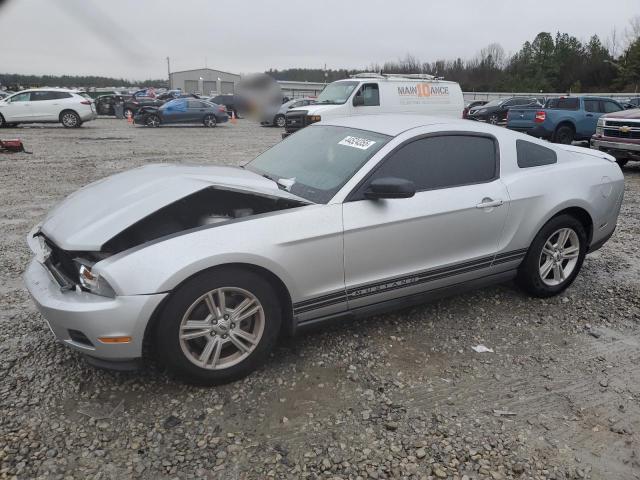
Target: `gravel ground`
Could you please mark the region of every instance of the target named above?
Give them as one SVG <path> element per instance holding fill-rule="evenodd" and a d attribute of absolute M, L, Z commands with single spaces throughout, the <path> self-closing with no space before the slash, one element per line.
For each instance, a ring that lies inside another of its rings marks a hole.
<path fill-rule="evenodd" d="M 98 119 L 75 131 L 53 126 L 0 130 L 2 138 L 21 137 L 33 154 L 0 155 L 0 379 L 0 478 L 164 479 L 185 478 L 233 479 L 248 478 L 381 479 L 385 478 L 520 479 L 640 479 L 640 336 L 638 291 L 640 286 L 638 202 L 640 198 L 640 167 L 625 168 L 627 194 L 616 234 L 602 250 L 589 256 L 576 283 L 562 296 L 546 300 L 528 298 L 508 284 L 361 321 L 334 325 L 282 342 L 264 368 L 242 381 L 217 388 L 197 388 L 177 383 L 151 365 L 131 374 L 93 369 L 77 354 L 55 342 L 22 286 L 21 275 L 30 257 L 24 238 L 29 229 L 58 201 L 81 186 L 113 173 L 151 162 L 241 163 L 278 141 L 280 130 L 260 127 L 246 120 L 211 130 L 195 127 L 144 129 L 113 119 Z M 477 354 L 470 347 L 482 343 L 496 352 Z"/>

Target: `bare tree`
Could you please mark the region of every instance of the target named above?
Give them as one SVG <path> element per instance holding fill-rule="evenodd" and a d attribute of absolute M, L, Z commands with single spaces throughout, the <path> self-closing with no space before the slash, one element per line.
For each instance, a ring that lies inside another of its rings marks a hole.
<path fill-rule="evenodd" d="M 610 36 L 605 40 L 605 45 L 608 51 L 612 58 L 617 58 L 620 46 L 620 41 L 618 32 L 616 27 L 614 26 L 611 31 Z"/>
<path fill-rule="evenodd" d="M 629 25 L 625 32 L 626 34 L 626 38 L 627 46 L 631 44 L 640 38 L 640 15 L 634 17 L 630 20 Z"/>

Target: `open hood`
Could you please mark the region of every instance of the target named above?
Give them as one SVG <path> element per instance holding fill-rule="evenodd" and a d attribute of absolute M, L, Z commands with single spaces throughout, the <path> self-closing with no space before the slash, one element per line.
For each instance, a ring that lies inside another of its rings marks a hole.
<path fill-rule="evenodd" d="M 276 202 L 280 200 L 299 206 L 308 202 L 290 193 L 279 189 L 276 183 L 253 172 L 237 167 L 215 166 L 195 166 L 164 164 L 146 166 L 111 176 L 88 185 L 70 195 L 47 215 L 42 224 L 40 231 L 60 248 L 73 251 L 100 251 L 104 244 L 124 231 L 159 211 L 162 218 L 162 211 L 187 198 L 192 198 L 193 205 L 187 205 L 181 211 L 167 210 L 167 216 L 172 213 L 181 217 L 189 216 L 191 211 L 201 209 L 203 202 L 216 202 L 225 203 L 225 211 L 230 210 L 230 203 L 237 202 L 239 210 L 246 205 L 237 198 L 243 195 L 254 199 L 264 197 Z M 235 197 L 225 198 L 206 196 L 201 193 L 217 189 L 221 191 L 234 192 Z M 213 205 L 206 204 L 215 213 L 219 213 Z M 189 228 L 195 225 L 184 223 Z"/>

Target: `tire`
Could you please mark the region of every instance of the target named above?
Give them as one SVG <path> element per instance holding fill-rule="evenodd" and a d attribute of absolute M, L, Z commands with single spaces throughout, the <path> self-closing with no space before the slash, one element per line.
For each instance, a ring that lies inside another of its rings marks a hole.
<path fill-rule="evenodd" d="M 62 125 L 66 128 L 78 128 L 83 124 L 79 116 L 76 112 L 69 110 L 65 111 L 61 112 L 59 120 Z"/>
<path fill-rule="evenodd" d="M 616 159 L 616 163 L 621 167 L 624 167 L 629 161 L 629 159 L 625 158 L 623 159 Z"/>
<path fill-rule="evenodd" d="M 587 251 L 587 235 L 583 224 L 573 216 L 567 214 L 563 214 L 549 220 L 536 235 L 523 261 L 518 270 L 516 281 L 521 288 L 532 296 L 545 298 L 559 294 L 572 284 L 580 270 Z M 567 232 L 566 241 L 563 246 L 557 246 L 561 241 L 562 232 Z M 548 268 L 547 275 L 543 274 Z M 552 262 L 550 268 L 548 262 Z M 557 271 L 555 265 L 559 266 Z"/>
<path fill-rule="evenodd" d="M 286 120 L 285 115 L 279 114 L 278 116 L 277 114 L 274 120 L 274 125 L 281 128 L 285 127 Z"/>
<path fill-rule="evenodd" d="M 497 114 L 491 114 L 488 119 L 488 123 L 492 124 L 493 125 L 497 125 L 499 121 L 499 118 Z"/>
<path fill-rule="evenodd" d="M 146 117 L 144 121 L 145 126 L 155 128 L 159 127 L 161 122 L 159 116 L 154 114 L 151 114 Z"/>
<path fill-rule="evenodd" d="M 204 127 L 211 128 L 213 128 L 217 126 L 217 119 L 215 115 L 209 114 L 204 116 L 203 123 Z"/>
<path fill-rule="evenodd" d="M 134 117 L 134 113 L 133 110 L 129 109 L 130 108 L 125 108 L 123 112 L 125 120 L 126 119 L 130 116 L 128 115 L 130 115 L 132 119 Z"/>
<path fill-rule="evenodd" d="M 8 125 L 5 121 L 4 117 L 0 114 L 0 128 L 4 128 L 8 126 Z"/>
<path fill-rule="evenodd" d="M 281 310 L 276 292 L 263 277 L 248 270 L 232 267 L 220 267 L 203 272 L 189 279 L 172 294 L 161 312 L 155 338 L 156 351 L 162 353 L 160 360 L 175 377 L 198 385 L 218 385 L 239 379 L 251 373 L 262 365 L 275 344 L 281 326 Z M 234 311 L 230 308 L 236 308 L 245 301 L 245 314 L 257 308 L 256 312 L 247 318 L 234 323 Z M 225 303 L 228 314 L 219 315 L 220 290 L 224 289 Z M 205 324 L 186 326 L 187 321 L 206 321 Z M 194 338 L 182 339 L 180 333 L 189 332 Z M 250 350 L 245 352 L 236 346 L 239 341 Z M 250 336 L 256 344 L 242 340 Z M 244 336 L 239 340 L 238 330 L 243 330 Z M 206 367 L 201 363 L 202 355 L 208 355 L 204 359 Z"/>
<path fill-rule="evenodd" d="M 557 128 L 554 134 L 553 142 L 561 144 L 571 145 L 574 140 L 575 134 L 574 129 L 570 126 L 566 125 L 562 125 Z"/>

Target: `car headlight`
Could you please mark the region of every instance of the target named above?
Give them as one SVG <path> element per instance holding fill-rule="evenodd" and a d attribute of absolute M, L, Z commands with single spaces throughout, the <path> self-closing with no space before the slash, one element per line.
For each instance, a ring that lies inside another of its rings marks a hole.
<path fill-rule="evenodd" d="M 97 295 L 108 297 L 115 297 L 115 292 L 105 279 L 98 274 L 92 272 L 91 267 L 81 264 L 79 265 L 79 277 L 80 285 L 85 289 Z"/>
<path fill-rule="evenodd" d="M 595 132 L 596 135 L 603 135 L 605 121 L 603 118 L 599 118 L 597 124 Z"/>
<path fill-rule="evenodd" d="M 311 116 L 307 116 L 307 123 L 313 123 L 321 121 L 321 116 L 319 115 L 309 115 Z"/>

